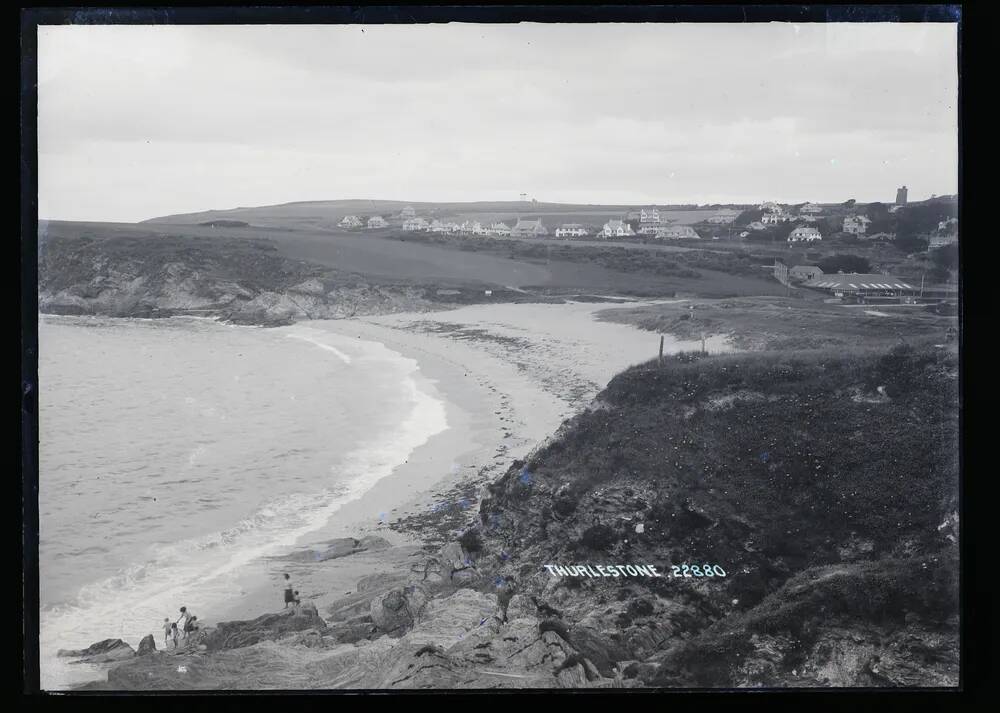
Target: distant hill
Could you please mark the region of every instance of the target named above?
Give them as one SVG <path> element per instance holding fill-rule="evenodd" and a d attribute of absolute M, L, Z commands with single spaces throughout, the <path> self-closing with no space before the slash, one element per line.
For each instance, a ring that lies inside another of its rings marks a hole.
<path fill-rule="evenodd" d="M 332 229 L 346 215 L 370 216 L 379 215 L 385 217 L 396 216 L 409 205 L 421 216 L 463 220 L 504 221 L 511 223 L 518 218 L 543 218 L 551 228 L 565 222 L 580 222 L 600 226 L 610 218 L 619 218 L 650 204 L 626 205 L 604 204 L 574 204 L 521 201 L 493 202 L 412 202 L 388 200 L 349 199 L 345 200 L 299 202 L 268 206 L 247 207 L 154 217 L 143 223 L 188 225 L 237 220 L 261 227 L 318 228 Z M 730 214 L 734 208 L 726 206 L 705 207 L 657 205 L 663 215 L 672 222 L 683 224 L 697 223 L 717 214 Z"/>

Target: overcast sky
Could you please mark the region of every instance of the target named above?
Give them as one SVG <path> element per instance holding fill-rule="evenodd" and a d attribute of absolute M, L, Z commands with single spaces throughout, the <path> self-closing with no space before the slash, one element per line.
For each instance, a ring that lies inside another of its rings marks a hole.
<path fill-rule="evenodd" d="M 522 192 L 541 201 L 644 204 L 785 201 L 893 200 L 897 186 L 908 184 L 911 199 L 957 192 L 957 33 L 952 24 L 774 24 L 727 24 L 267 26 L 62 26 L 39 28 L 39 215 L 51 219 L 134 221 L 165 214 L 309 200 L 375 198 L 417 201 L 517 200 Z"/>

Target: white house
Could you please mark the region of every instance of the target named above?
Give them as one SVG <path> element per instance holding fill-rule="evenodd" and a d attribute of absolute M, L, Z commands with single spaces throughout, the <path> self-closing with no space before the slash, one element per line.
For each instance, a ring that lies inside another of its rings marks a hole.
<path fill-rule="evenodd" d="M 388 226 L 387 221 L 380 216 L 373 216 L 368 219 L 367 223 L 367 227 L 370 229 L 384 228 Z"/>
<path fill-rule="evenodd" d="M 511 231 L 511 236 L 522 237 L 535 237 L 548 235 L 548 232 L 540 219 L 533 220 L 519 219 L 514 227 Z"/>
<path fill-rule="evenodd" d="M 464 221 L 460 227 L 460 231 L 464 233 L 474 234 L 478 234 L 482 229 L 482 224 L 478 221 Z"/>
<path fill-rule="evenodd" d="M 641 223 L 660 223 L 660 216 L 657 208 L 644 208 L 640 210 L 639 219 Z"/>
<path fill-rule="evenodd" d="M 867 231 L 868 226 L 872 221 L 866 216 L 859 216 L 855 215 L 845 217 L 843 223 L 842 232 L 857 235 L 864 235 Z"/>
<path fill-rule="evenodd" d="M 800 214 L 817 214 L 822 212 L 822 207 L 816 204 L 812 203 L 807 203 L 799 209 Z"/>
<path fill-rule="evenodd" d="M 564 224 L 555 230 L 555 237 L 582 237 L 588 235 L 587 229 L 583 226 L 579 224 Z"/>
<path fill-rule="evenodd" d="M 782 222 L 786 222 L 792 219 L 792 216 L 783 212 L 767 212 L 762 215 L 761 220 L 765 225 L 776 224 Z"/>
<path fill-rule="evenodd" d="M 427 221 L 422 218 L 409 218 L 403 222 L 402 227 L 403 231 L 416 231 L 425 230 L 429 227 Z"/>
<path fill-rule="evenodd" d="M 501 221 L 490 225 L 488 232 L 489 234 L 503 237 L 511 236 L 511 228 Z"/>
<path fill-rule="evenodd" d="M 601 237 L 609 238 L 614 237 L 624 237 L 634 235 L 634 232 L 630 226 L 622 220 L 618 219 L 611 219 L 603 227 L 600 233 Z"/>
<path fill-rule="evenodd" d="M 802 242 L 809 242 L 818 241 L 822 239 L 820 232 L 816 228 L 812 227 L 802 226 L 794 229 L 789 235 L 787 240 L 789 243 Z"/>
<path fill-rule="evenodd" d="M 415 209 L 411 206 L 406 206 L 401 210 L 400 215 L 401 218 L 406 219 L 412 218 L 416 216 Z"/>
<path fill-rule="evenodd" d="M 350 228 L 356 228 L 361 227 L 362 221 L 357 216 L 353 215 L 348 215 L 343 218 L 339 223 L 339 227 Z"/>
<path fill-rule="evenodd" d="M 697 239 L 700 237 L 692 226 L 679 225 L 661 228 L 656 234 L 658 238 L 669 239 Z"/>

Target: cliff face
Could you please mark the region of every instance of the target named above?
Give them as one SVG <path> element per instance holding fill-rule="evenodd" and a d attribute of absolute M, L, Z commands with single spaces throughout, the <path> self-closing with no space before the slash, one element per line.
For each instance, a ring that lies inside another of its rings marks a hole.
<path fill-rule="evenodd" d="M 415 311 L 485 299 L 482 290 L 469 288 L 440 291 L 434 286 L 382 282 L 282 257 L 271 242 L 265 239 L 185 236 L 136 237 L 111 235 L 105 237 L 48 235 L 39 241 L 39 306 L 42 313 L 102 315 L 120 317 L 166 317 L 176 315 L 215 316 L 237 324 L 281 325 L 304 319 L 322 319 L 405 311 Z M 491 298 L 498 301 L 512 296 L 506 290 L 494 289 Z"/>
<path fill-rule="evenodd" d="M 481 504 L 481 526 L 491 550 L 504 553 L 494 571 L 518 579 L 522 589 L 558 612 L 564 621 L 588 625 L 623 649 L 633 665 L 629 673 L 650 684 L 675 686 L 832 685 L 957 685 L 957 363 L 955 353 L 898 347 L 886 353 L 834 355 L 813 353 L 725 356 L 636 367 L 616 377 L 593 405 L 530 459 L 511 468 Z M 721 565 L 726 577 L 628 578 L 552 577 L 542 565 L 646 564 L 670 573 L 672 565 Z"/>

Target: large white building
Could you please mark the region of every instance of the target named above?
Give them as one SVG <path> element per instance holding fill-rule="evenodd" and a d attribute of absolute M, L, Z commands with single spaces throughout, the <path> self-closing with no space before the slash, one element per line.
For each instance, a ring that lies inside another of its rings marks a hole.
<path fill-rule="evenodd" d="M 384 228 L 388 226 L 388 224 L 386 220 L 380 216 L 373 216 L 368 219 L 367 223 L 367 227 L 370 229 Z"/>
<path fill-rule="evenodd" d="M 844 218 L 842 230 L 845 233 L 857 235 L 864 235 L 867 231 L 868 226 L 872 221 L 866 216 L 860 215 L 852 215 Z"/>
<path fill-rule="evenodd" d="M 817 228 L 812 227 L 802 226 L 794 229 L 788 236 L 787 242 L 791 243 L 802 242 L 812 242 L 821 240 L 822 236 Z"/>
<path fill-rule="evenodd" d="M 632 229 L 625 221 L 618 219 L 613 219 L 606 222 L 600 233 L 601 237 L 609 238 L 614 237 L 625 237 L 635 235 Z"/>
<path fill-rule="evenodd" d="M 353 215 L 348 215 L 343 218 L 339 223 L 339 227 L 350 228 L 356 228 L 361 227 L 362 221 L 357 216 Z"/>
<path fill-rule="evenodd" d="M 588 235 L 588 229 L 579 224 L 564 224 L 555 230 L 555 237 L 582 237 Z"/>
<path fill-rule="evenodd" d="M 490 225 L 488 229 L 488 234 L 503 237 L 507 237 L 511 235 L 511 228 L 502 222 L 497 222 Z"/>
<path fill-rule="evenodd" d="M 418 231 L 425 230 L 430 226 L 424 218 L 411 218 L 404 221 L 401 228 L 405 231 Z"/>
<path fill-rule="evenodd" d="M 660 223 L 660 217 L 658 209 L 650 207 L 652 208 L 644 208 L 640 210 L 639 219 L 641 223 Z"/>

